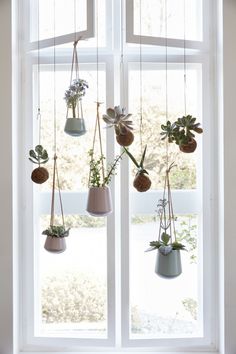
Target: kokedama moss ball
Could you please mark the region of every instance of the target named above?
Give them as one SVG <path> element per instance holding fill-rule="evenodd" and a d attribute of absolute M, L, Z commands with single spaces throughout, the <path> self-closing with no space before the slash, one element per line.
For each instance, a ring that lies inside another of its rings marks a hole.
<path fill-rule="evenodd" d="M 197 146 L 197 144 L 196 140 L 192 138 L 187 144 L 183 144 L 179 146 L 180 150 L 185 153 L 191 153 L 195 151 Z"/>
<path fill-rule="evenodd" d="M 133 182 L 133 186 L 140 192 L 144 192 L 150 189 L 151 185 L 151 181 L 147 174 L 141 172 L 137 174 Z"/>
<path fill-rule="evenodd" d="M 47 169 L 43 167 L 38 167 L 32 171 L 31 177 L 32 181 L 38 184 L 42 184 L 42 183 L 46 182 L 49 177 L 49 174 Z"/>
<path fill-rule="evenodd" d="M 122 146 L 127 146 L 131 145 L 134 139 L 134 135 L 133 134 L 130 130 L 126 130 L 126 132 L 122 134 L 123 133 L 117 134 L 116 135 L 116 139 L 118 144 Z"/>

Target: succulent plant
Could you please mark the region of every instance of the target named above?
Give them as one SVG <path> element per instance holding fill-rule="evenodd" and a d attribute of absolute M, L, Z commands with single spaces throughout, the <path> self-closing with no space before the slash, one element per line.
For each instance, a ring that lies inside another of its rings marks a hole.
<path fill-rule="evenodd" d="M 68 90 L 65 91 L 65 95 L 64 98 L 66 101 L 67 107 L 72 109 L 73 117 L 74 118 L 76 118 L 76 107 L 78 103 L 78 102 L 85 94 L 88 87 L 88 82 L 82 79 L 76 79 L 74 80 L 73 80 L 71 85 L 69 86 Z"/>
<path fill-rule="evenodd" d="M 48 170 L 44 167 L 41 166 L 41 164 L 45 164 L 49 159 L 47 151 L 44 149 L 42 145 L 36 145 L 35 150 L 31 149 L 29 152 L 29 156 L 30 154 L 29 160 L 35 164 L 38 164 L 38 167 L 32 171 L 31 177 L 32 181 L 38 184 L 42 184 L 42 183 L 46 182 L 49 177 L 49 175 Z"/>
<path fill-rule="evenodd" d="M 69 236 L 69 229 L 66 230 L 64 226 L 62 225 L 58 225 L 60 226 L 50 226 L 45 230 L 41 233 L 44 235 L 46 235 L 48 236 L 60 238 L 61 237 L 65 237 Z"/>
<path fill-rule="evenodd" d="M 146 250 L 149 251 L 151 251 L 157 249 L 164 255 L 170 254 L 169 253 L 173 250 L 185 250 L 185 246 L 182 244 L 176 241 L 171 243 L 169 243 L 171 239 L 171 236 L 165 232 L 163 232 L 161 236 L 161 240 L 159 241 L 151 241 L 150 244 L 150 248 Z"/>
<path fill-rule="evenodd" d="M 30 161 L 34 163 L 39 165 L 44 164 L 49 160 L 48 154 L 46 149 L 44 149 L 42 145 L 37 145 L 35 148 L 35 150 L 31 149 L 29 152 L 30 157 L 29 158 Z"/>
<path fill-rule="evenodd" d="M 179 146 L 181 151 L 186 152 L 193 152 L 196 148 L 197 144 L 194 138 L 195 136 L 194 132 L 200 134 L 204 131 L 200 126 L 200 123 L 196 123 L 196 118 L 192 117 L 191 115 L 187 115 L 177 119 L 173 124 L 169 121 L 167 121 L 166 125 L 161 125 L 162 133 L 161 131 L 162 140 L 167 138 L 169 143 L 175 142 Z"/>
<path fill-rule="evenodd" d="M 146 169 L 144 167 L 144 162 L 147 148 L 147 144 L 144 149 L 140 163 L 138 163 L 136 159 L 134 157 L 129 151 L 129 150 L 124 147 L 124 150 L 133 162 L 138 169 L 135 178 L 133 182 L 133 186 L 140 192 L 144 192 L 151 188 L 151 181 L 149 177 L 148 178 L 148 173 Z"/>

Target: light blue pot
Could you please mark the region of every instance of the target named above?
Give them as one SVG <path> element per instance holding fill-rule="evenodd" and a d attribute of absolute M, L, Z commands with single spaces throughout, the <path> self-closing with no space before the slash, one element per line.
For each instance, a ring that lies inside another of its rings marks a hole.
<path fill-rule="evenodd" d="M 86 133 L 86 129 L 84 119 L 82 118 L 67 118 L 64 130 L 68 135 L 75 136 L 81 136 L 85 134 Z"/>
<path fill-rule="evenodd" d="M 181 258 L 180 251 L 178 250 L 172 250 L 171 252 L 166 255 L 163 255 L 158 249 L 157 254 L 155 269 L 155 273 L 160 276 L 166 278 L 173 278 L 179 276 L 182 272 Z"/>

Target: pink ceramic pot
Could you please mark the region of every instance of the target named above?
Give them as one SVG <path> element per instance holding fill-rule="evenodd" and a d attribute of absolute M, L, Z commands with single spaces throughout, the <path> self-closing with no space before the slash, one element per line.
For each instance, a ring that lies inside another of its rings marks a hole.
<path fill-rule="evenodd" d="M 93 216 L 105 216 L 111 213 L 112 211 L 112 204 L 110 188 L 106 186 L 104 187 L 93 187 L 89 188 L 87 206 L 86 211 Z"/>
<path fill-rule="evenodd" d="M 65 237 L 57 237 L 47 236 L 44 247 L 48 252 L 57 253 L 61 253 L 65 251 L 66 249 L 66 244 Z"/>

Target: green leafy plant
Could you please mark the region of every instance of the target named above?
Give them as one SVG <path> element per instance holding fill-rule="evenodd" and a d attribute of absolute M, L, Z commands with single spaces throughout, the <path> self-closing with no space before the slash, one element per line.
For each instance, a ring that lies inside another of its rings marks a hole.
<path fill-rule="evenodd" d="M 179 146 L 187 144 L 196 136 L 193 132 L 200 134 L 204 131 L 201 127 L 200 129 L 200 123 L 196 123 L 196 118 L 192 117 L 191 115 L 187 115 L 177 119 L 178 120 L 173 123 L 167 121 L 166 125 L 161 125 L 162 132 L 160 133 L 162 137 L 162 140 L 167 139 L 169 143 L 175 142 Z"/>
<path fill-rule="evenodd" d="M 82 79 L 75 79 L 69 87 L 68 90 L 65 91 L 65 95 L 64 98 L 66 101 L 67 107 L 72 109 L 73 117 L 74 118 L 76 118 L 76 107 L 78 103 L 78 101 L 82 99 L 82 98 L 85 94 L 88 87 L 88 82 Z"/>
<path fill-rule="evenodd" d="M 103 175 L 102 171 L 103 167 L 103 161 L 105 160 L 105 156 L 101 155 L 98 159 L 94 159 L 94 153 L 92 149 L 88 152 L 90 159 L 90 174 L 89 185 L 92 187 L 103 187 L 107 185 L 111 182 L 112 177 L 115 175 L 116 171 L 117 165 L 121 159 L 124 152 L 123 151 L 121 155 L 117 156 L 113 163 L 109 165 L 105 176 L 103 180 Z"/>
<path fill-rule="evenodd" d="M 46 235 L 48 236 L 60 238 L 61 237 L 65 237 L 69 236 L 69 230 L 71 229 L 64 229 L 66 228 L 62 225 L 58 225 L 60 226 L 50 226 L 45 230 L 41 233 L 44 235 Z"/>
<path fill-rule="evenodd" d="M 45 164 L 49 159 L 48 154 L 46 149 L 44 149 L 42 145 L 37 145 L 35 148 L 35 150 L 31 149 L 29 152 L 30 158 L 29 156 L 29 160 L 35 164 L 38 164 L 40 166 L 41 164 Z"/>
<path fill-rule="evenodd" d="M 147 170 L 144 167 L 144 163 L 147 147 L 147 145 L 146 145 L 143 152 L 140 162 L 141 163 L 138 163 L 134 156 L 130 153 L 128 149 L 124 147 L 124 150 L 129 157 L 138 169 L 138 173 L 143 173 L 148 174 Z"/>
<path fill-rule="evenodd" d="M 150 244 L 150 249 L 149 247 L 148 251 L 156 250 L 154 249 L 159 249 L 159 250 L 162 254 L 166 255 L 172 251 L 173 250 L 185 250 L 185 246 L 181 243 L 176 241 L 174 242 L 170 242 L 171 240 L 171 236 L 168 234 L 164 232 L 163 232 L 161 236 L 161 237 L 160 241 L 151 241 Z"/>

